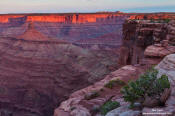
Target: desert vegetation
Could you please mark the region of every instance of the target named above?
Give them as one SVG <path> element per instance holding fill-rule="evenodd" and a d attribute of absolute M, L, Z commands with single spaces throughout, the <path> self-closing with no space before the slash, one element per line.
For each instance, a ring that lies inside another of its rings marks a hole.
<path fill-rule="evenodd" d="M 120 106 L 120 103 L 116 101 L 112 101 L 110 100 L 105 103 L 100 107 L 100 111 L 102 115 L 105 115 L 110 111 Z"/>
<path fill-rule="evenodd" d="M 97 91 L 93 91 L 91 92 L 87 94 L 86 94 L 84 98 L 87 100 L 90 100 L 95 98 L 99 96 L 99 92 Z"/>
<path fill-rule="evenodd" d="M 153 23 L 168 23 L 172 20 L 170 19 L 151 19 L 150 22 Z"/>
<path fill-rule="evenodd" d="M 157 70 L 153 68 L 142 75 L 141 74 L 140 78 L 135 81 L 131 81 L 125 86 L 121 89 L 121 93 L 123 94 L 123 97 L 126 102 L 130 102 L 131 104 L 131 109 L 136 101 L 137 102 L 138 102 L 142 104 L 142 105 L 146 105 L 145 102 L 148 98 L 152 98 L 149 100 L 157 100 L 157 105 L 159 105 L 163 104 L 161 100 L 161 96 L 164 91 L 170 88 L 170 83 L 167 76 L 165 75 L 163 75 L 159 78 L 157 78 L 158 72 Z"/>
<path fill-rule="evenodd" d="M 104 86 L 107 88 L 114 89 L 112 88 L 118 85 L 123 86 L 126 84 L 124 81 L 123 81 L 119 79 L 115 79 L 117 80 L 112 80 L 105 84 Z"/>

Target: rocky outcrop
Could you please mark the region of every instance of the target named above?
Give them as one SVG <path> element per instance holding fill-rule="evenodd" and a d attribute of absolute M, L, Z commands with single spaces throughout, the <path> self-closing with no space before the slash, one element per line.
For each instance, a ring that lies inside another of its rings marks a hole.
<path fill-rule="evenodd" d="M 167 56 L 156 66 L 156 70 L 157 68 L 159 72 L 159 76 L 165 74 L 167 75 L 169 80 L 171 84 L 171 94 L 167 101 L 166 102 L 164 107 L 158 107 L 153 109 L 155 110 L 148 108 L 144 108 L 142 112 L 145 114 L 147 113 L 160 114 L 164 115 L 173 116 L 175 115 L 175 54 L 172 54 Z"/>
<path fill-rule="evenodd" d="M 120 92 L 120 88 L 123 86 L 117 86 L 113 89 L 108 89 L 103 86 L 111 80 L 114 80 L 119 79 L 123 81 L 127 82 L 130 80 L 135 80 L 147 67 L 138 66 L 134 66 L 128 65 L 129 66 L 125 66 L 113 72 L 102 80 L 88 87 L 75 92 L 74 93 L 70 95 L 69 99 L 61 103 L 61 105 L 55 111 L 55 112 L 54 116 L 63 116 L 60 114 L 67 114 L 64 116 L 70 116 L 68 115 L 77 116 L 78 116 L 79 111 L 80 113 L 81 111 L 83 115 L 81 116 L 89 116 L 89 114 L 92 115 L 99 115 L 97 114 L 93 114 L 93 108 L 95 107 L 99 107 L 103 104 L 110 98 L 112 97 L 112 100 L 116 100 L 121 102 L 121 105 L 128 104 L 122 100 L 122 96 Z M 88 93 L 92 92 L 94 91 L 98 92 L 99 96 L 93 99 L 87 100 L 85 99 L 85 95 Z M 77 113 L 77 114 L 75 113 L 76 111 Z"/>
<path fill-rule="evenodd" d="M 172 86 L 175 86 L 175 54 L 170 54 L 172 55 L 168 55 L 164 58 L 163 62 L 162 60 L 161 63 L 155 68 L 159 70 L 159 76 L 163 74 L 166 74 L 169 78 L 169 80 Z"/>
<path fill-rule="evenodd" d="M 165 74 L 167 75 L 171 84 L 171 91 L 169 90 L 164 91 L 164 94 L 163 92 L 160 100 L 161 100 L 165 102 L 165 106 L 163 107 L 154 107 L 153 102 L 157 102 L 152 99 L 148 99 L 147 102 L 147 107 L 145 107 L 141 110 L 142 109 L 138 110 L 132 109 L 134 110 L 128 109 L 127 105 L 122 106 L 108 113 L 107 116 L 113 116 L 117 115 L 121 116 L 126 115 L 126 116 L 131 115 L 137 116 L 146 115 L 146 116 L 150 114 L 157 116 L 163 115 L 174 116 L 175 114 L 175 109 L 174 111 L 175 106 L 175 102 L 174 89 L 175 91 L 174 85 L 175 85 L 174 81 L 175 69 L 174 71 L 175 61 L 175 55 L 171 53 L 175 53 L 175 48 L 173 43 L 174 39 L 173 38 L 175 37 L 172 32 L 174 31 L 174 21 L 169 22 L 168 24 L 163 23 L 157 24 L 150 23 L 147 21 L 139 21 L 139 19 L 137 23 L 137 21 L 132 21 L 130 22 L 131 28 L 133 28 L 136 30 L 127 30 L 126 37 L 125 35 L 124 42 L 125 46 L 129 45 L 134 43 L 134 46 L 129 47 L 128 49 L 132 48 L 134 49 L 135 45 L 144 48 L 142 52 L 145 54 L 141 58 L 140 62 L 136 62 L 136 63 L 131 60 L 131 63 L 140 65 L 157 64 L 156 68 L 159 72 L 158 76 Z M 134 51 L 127 54 L 129 55 L 125 54 L 125 59 L 123 60 L 128 61 L 127 57 L 128 58 L 140 55 L 137 50 L 133 50 Z M 152 42 L 150 43 L 143 43 L 148 41 L 145 40 L 148 39 Z M 127 49 L 127 47 L 123 47 L 122 50 Z M 140 25 L 145 25 L 141 28 L 140 29 Z M 143 28 L 144 32 L 142 34 L 141 31 Z M 157 63 L 162 59 L 163 59 L 159 64 Z M 159 31 L 156 25 L 158 26 L 159 24 Z M 137 35 L 132 35 L 132 33 L 135 33 Z M 141 41 L 141 44 L 139 39 L 143 40 L 145 41 Z M 149 107 L 153 107 L 151 108 L 147 108 Z M 147 29 L 144 28 L 146 27 Z M 131 39 L 126 39 L 129 38 Z M 133 52 L 136 51 L 138 52 Z"/>
<path fill-rule="evenodd" d="M 125 63 L 134 64 L 139 64 L 144 57 L 144 52 L 146 47 L 153 44 L 154 42 L 154 38 L 153 33 L 154 35 L 154 30 L 158 29 L 162 29 L 164 26 L 163 24 L 159 23 L 149 23 L 146 19 L 145 21 L 135 20 L 137 21 L 128 20 L 124 25 L 123 30 L 124 36 L 123 40 L 123 44 L 127 49 L 128 47 L 128 51 L 130 51 L 128 57 L 128 61 Z"/>
<path fill-rule="evenodd" d="M 138 110 L 134 111 L 128 108 L 130 107 L 127 105 L 126 106 L 122 106 L 118 108 L 113 110 L 106 114 L 108 115 L 105 116 L 141 116 L 142 112 L 141 114 L 141 111 Z"/>
<path fill-rule="evenodd" d="M 88 85 L 93 83 L 97 80 L 102 79 L 104 75 L 108 74 L 111 70 L 111 68 L 116 66 L 117 63 L 115 54 L 109 53 L 102 53 L 88 50 L 75 46 L 70 43 L 66 41 L 53 38 L 49 37 L 38 31 L 33 23 L 29 23 L 27 26 L 27 30 L 22 34 L 18 36 L 14 37 L 1 37 L 0 40 L 0 105 L 0 115 L 9 116 L 49 116 L 53 115 L 54 109 L 58 106 L 60 102 L 64 100 L 73 92 L 77 90 L 88 86 Z"/>
<path fill-rule="evenodd" d="M 171 87 L 171 91 L 168 90 L 168 89 L 163 92 L 165 93 L 162 93 L 161 100 L 165 100 L 165 105 L 163 106 L 155 106 L 151 103 L 154 101 L 153 98 L 148 99 L 147 104 L 149 106 L 144 106 L 144 107 L 138 104 L 136 106 L 136 102 L 134 105 L 135 107 L 132 109 L 129 108 L 128 104 L 121 105 L 121 107 L 115 109 L 109 112 L 108 112 L 106 116 L 141 116 L 143 115 L 148 116 L 148 115 L 161 116 L 165 115 L 168 116 L 174 116 L 175 114 L 175 90 L 174 92 L 175 88 L 175 54 L 171 54 L 167 56 L 155 67 L 158 71 L 159 71 L 158 76 L 159 77 L 164 74 L 167 75 L 170 82 Z"/>
<path fill-rule="evenodd" d="M 149 20 L 129 20 L 125 22 L 123 30 L 123 46 L 119 50 L 121 54 L 118 61 L 120 66 L 128 64 L 133 64 L 133 66 L 127 66 L 123 67 L 116 71 L 112 73 L 99 82 L 95 83 L 94 85 L 78 91 L 72 94 L 69 99 L 61 103 L 61 105 L 55 111 L 55 116 L 60 116 L 64 113 L 67 115 L 71 115 L 75 116 L 78 115 L 78 112 L 81 112 L 83 116 L 90 116 L 88 115 L 101 116 L 93 112 L 94 109 L 98 108 L 106 102 L 112 95 L 112 100 L 121 102 L 122 106 L 108 113 L 107 116 L 124 115 L 128 115 L 139 116 L 146 112 L 148 113 L 148 108 L 143 108 L 145 109 L 140 108 L 136 110 L 132 110 L 128 108 L 128 103 L 124 102 L 120 93 L 120 88 L 122 87 L 117 87 L 112 90 L 107 89 L 103 86 L 111 80 L 120 79 L 126 82 L 132 79 L 133 76 L 135 80 L 141 72 L 144 72 L 147 68 L 151 66 L 159 63 L 165 56 L 175 52 L 174 50 L 174 46 L 172 45 L 173 39 L 168 39 L 171 34 L 169 30 L 168 26 L 173 26 L 173 22 L 167 23 L 154 23 Z M 98 97 L 88 100 L 85 99 L 85 95 L 94 91 L 100 94 Z M 162 100 L 168 100 L 168 92 L 170 93 L 169 89 L 165 94 L 161 96 Z M 171 105 L 167 105 L 170 106 L 164 110 L 168 112 L 168 108 L 170 108 L 172 114 L 173 113 L 172 108 L 175 106 Z M 175 66 L 172 64 L 168 66 Z M 169 63 L 164 63 L 167 64 Z"/>
<path fill-rule="evenodd" d="M 152 62 L 152 64 L 156 64 L 157 63 L 165 56 L 169 54 L 174 53 L 174 47 L 172 46 L 173 44 L 174 39 L 173 38 L 175 37 L 173 34 L 174 30 L 174 22 L 173 20 L 169 22 L 154 22 L 150 20 L 128 20 L 124 23 L 123 30 L 123 46 L 122 48 L 126 50 L 124 51 L 129 51 L 127 55 L 125 55 L 126 57 L 121 65 L 132 64 L 147 64 L 147 62 Z M 150 56 L 157 56 L 157 61 L 154 63 L 155 59 L 150 59 Z M 159 57 L 159 61 L 158 59 Z"/>
<path fill-rule="evenodd" d="M 168 55 L 171 54 L 175 53 L 175 46 L 168 46 L 168 45 L 165 47 L 156 45 L 152 45 L 152 46 L 147 47 L 144 53 L 145 56 L 148 57 L 158 57 L 163 58 Z"/>

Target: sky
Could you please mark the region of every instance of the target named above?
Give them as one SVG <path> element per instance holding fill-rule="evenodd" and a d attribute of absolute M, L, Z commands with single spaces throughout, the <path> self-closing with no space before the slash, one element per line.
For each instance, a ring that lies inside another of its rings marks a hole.
<path fill-rule="evenodd" d="M 0 0 L 0 14 L 11 13 L 52 13 L 79 12 L 95 12 L 110 11 L 114 11 L 133 12 L 175 12 L 175 0 Z"/>

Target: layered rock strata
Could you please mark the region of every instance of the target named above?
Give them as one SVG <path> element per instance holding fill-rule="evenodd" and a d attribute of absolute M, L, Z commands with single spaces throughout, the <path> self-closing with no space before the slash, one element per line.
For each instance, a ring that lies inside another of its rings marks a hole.
<path fill-rule="evenodd" d="M 35 23 L 35 28 L 40 32 L 49 37 L 53 38 L 57 38 L 68 41 L 74 44 L 75 45 L 86 48 L 93 48 L 95 45 L 99 47 L 104 49 L 115 48 L 121 45 L 121 41 L 122 35 L 121 31 L 122 29 L 122 25 L 124 21 L 128 16 L 126 14 L 120 13 L 94 13 L 90 14 L 41 14 L 37 14 L 5 15 L 0 15 L 0 35 L 5 36 L 15 37 L 20 35 L 25 32 L 27 28 L 27 24 L 30 22 Z"/>
<path fill-rule="evenodd" d="M 162 13 L 142 14 L 134 14 L 115 12 L 117 13 L 86 13 L 82 14 L 80 13 L 74 14 L 76 13 L 58 14 L 22 14 L 16 15 L 14 14 L 0 15 L 0 35 L 6 36 L 10 36 L 12 37 L 20 35 L 27 30 L 27 23 L 31 22 L 35 23 L 35 26 L 37 30 L 46 35 L 53 38 L 57 38 L 68 41 L 75 44 L 75 45 L 80 46 L 86 48 L 94 48 L 94 46 L 98 46 L 98 48 L 108 49 L 113 48 L 119 47 L 122 43 L 121 41 L 122 39 L 122 25 L 127 18 L 134 20 L 137 19 L 174 19 L 175 15 L 172 13 L 165 13 L 167 14 Z"/>
<path fill-rule="evenodd" d="M 60 102 L 64 100 L 68 97 L 70 93 L 87 86 L 92 83 L 99 79 L 111 71 L 111 67 L 115 69 L 116 63 L 116 56 L 109 53 L 92 52 L 73 45 L 68 42 L 61 40 L 49 37 L 36 30 L 35 24 L 31 23 L 27 25 L 27 30 L 21 35 L 14 37 L 0 37 L 0 102 L 0 115 L 7 116 L 49 116 L 53 115 L 54 109 L 58 106 Z"/>
<path fill-rule="evenodd" d="M 156 62 L 158 63 L 161 59 L 162 58 L 167 55 L 173 53 L 174 49 L 173 45 L 174 41 L 174 37 L 175 37 L 173 32 L 174 30 L 174 24 L 175 24 L 173 20 L 167 23 L 168 22 L 152 22 L 149 20 L 128 20 L 124 23 L 123 30 L 123 46 L 121 51 L 124 50 L 126 54 L 124 60 L 121 65 L 132 64 L 146 64 L 147 62 L 151 62 L 149 55 L 149 53 L 151 57 L 155 56 L 160 56 L 161 58 Z M 121 55 L 121 61 L 122 59 L 123 55 L 122 57 Z M 151 46 L 148 48 L 146 47 Z M 146 48 L 146 52 L 145 50 Z"/>

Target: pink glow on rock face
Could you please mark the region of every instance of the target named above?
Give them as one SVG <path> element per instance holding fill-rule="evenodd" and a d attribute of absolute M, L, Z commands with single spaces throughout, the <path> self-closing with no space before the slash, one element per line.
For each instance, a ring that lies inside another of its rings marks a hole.
<path fill-rule="evenodd" d="M 53 22 L 57 23 L 55 22 L 62 23 L 68 22 L 75 23 L 89 23 L 87 22 L 91 23 L 95 22 L 99 19 L 104 19 L 116 16 L 120 16 L 122 14 L 80 14 L 76 15 L 78 14 L 68 15 L 56 15 L 52 14 L 54 15 L 42 15 L 44 16 L 39 15 L 31 16 L 27 16 L 27 17 L 26 21 L 29 22 Z M 3 23 L 7 23 L 9 22 L 9 18 L 10 19 L 14 18 L 12 19 L 23 17 L 26 15 L 4 15 L 0 16 L 0 22 Z"/>

